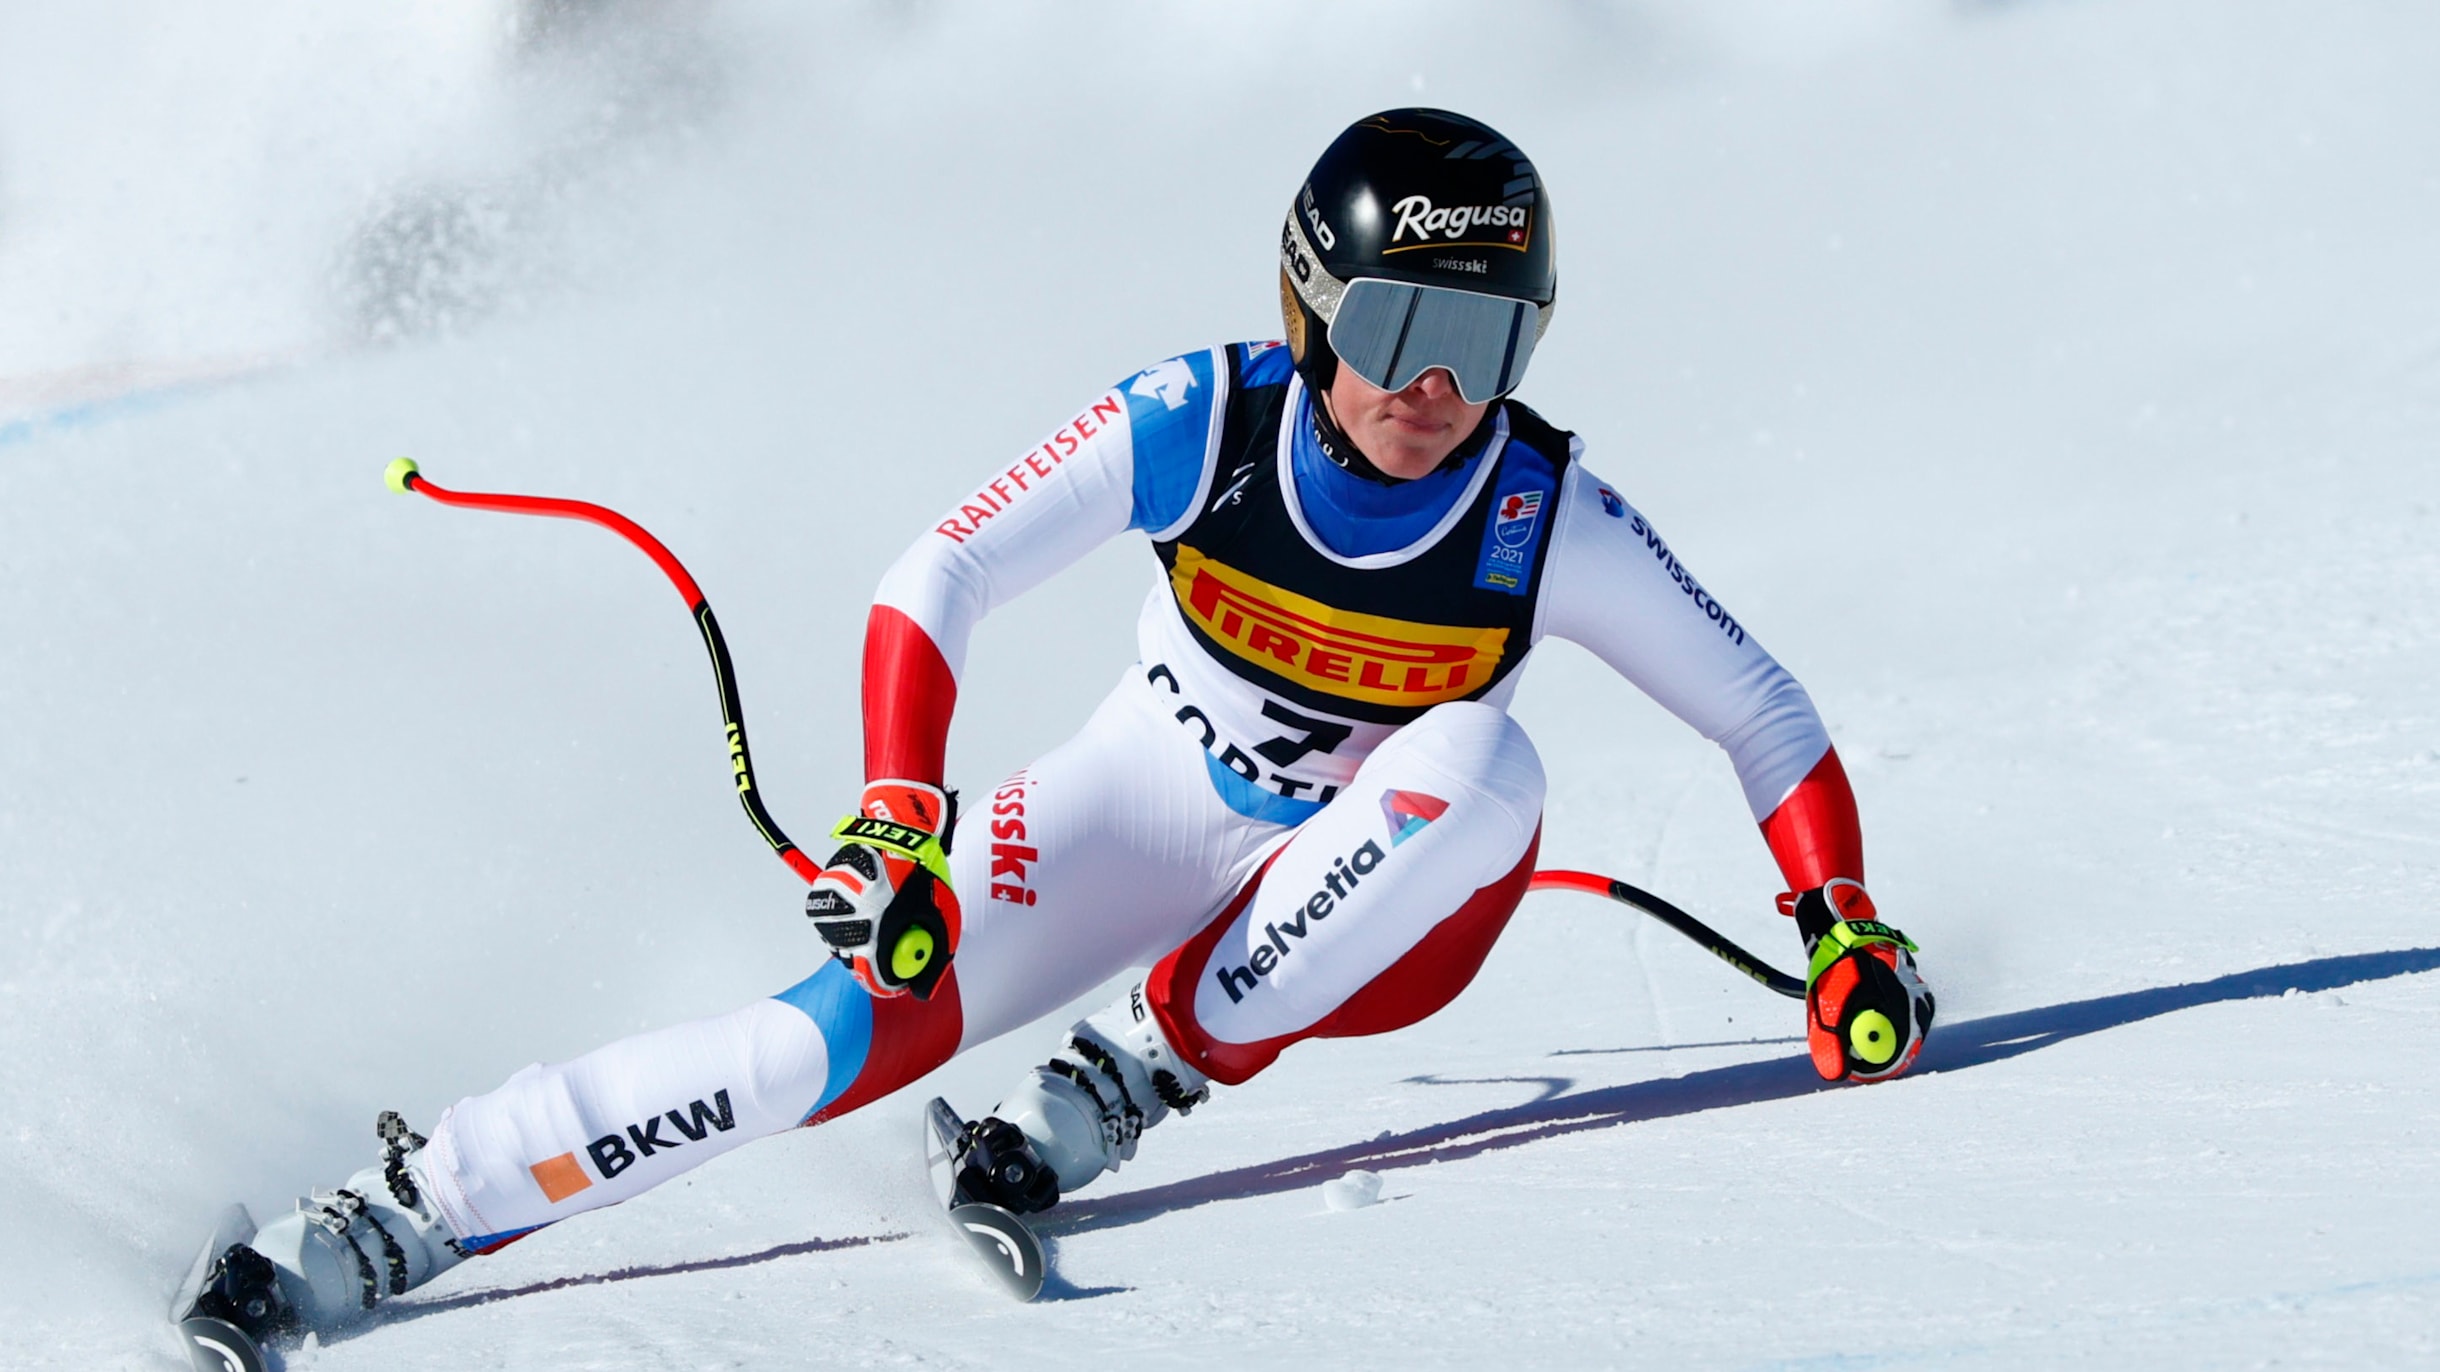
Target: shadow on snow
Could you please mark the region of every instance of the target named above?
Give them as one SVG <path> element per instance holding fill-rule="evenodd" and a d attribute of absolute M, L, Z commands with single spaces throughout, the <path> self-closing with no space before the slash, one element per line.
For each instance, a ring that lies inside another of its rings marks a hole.
<path fill-rule="evenodd" d="M 1828 1088 L 1799 1054 L 1573 1094 L 1551 1088 L 1557 1077 L 1506 1078 L 1542 1088 L 1535 1100 L 1364 1142 L 1122 1194 L 1064 1204 L 1039 1226 L 1047 1234 L 1070 1234 L 1127 1225 L 1217 1201 L 1304 1189 L 1356 1168 L 1385 1171 L 1458 1160 L 1596 1129 L 1789 1098 Z M 1912 1077 L 1989 1065 L 2077 1037 L 2204 1005 L 2300 992 L 2306 993 L 2440 969 L 2440 948 L 2420 948 L 2330 957 L 2249 970 L 2199 982 L 2142 990 L 1952 1023 L 1938 1021 Z"/>
<path fill-rule="evenodd" d="M 1530 1102 L 1350 1145 L 1103 1198 L 1067 1203 L 1038 1226 L 1047 1238 L 1119 1227 L 1212 1202 L 1305 1189 L 1355 1168 L 1385 1171 L 1463 1159 L 1590 1130 L 1789 1098 L 1825 1089 L 1801 1054 L 1572 1094 L 1568 1078 L 1535 1076 L 1482 1079 L 1534 1085 L 1540 1093 Z M 2440 969 L 2440 948 L 2418 948 L 2332 957 L 2255 969 L 2199 982 L 2147 989 L 1937 1026 L 1912 1077 L 1919 1077 L 1999 1062 L 2070 1039 L 2209 1004 L 2324 990 Z M 909 1235 L 890 1233 L 788 1243 L 747 1254 L 562 1277 L 511 1288 L 491 1288 L 397 1306 L 378 1323 L 383 1325 L 569 1288 L 752 1266 L 794 1256 L 895 1242 Z M 1130 1288 L 1076 1287 L 1056 1279 L 1044 1289 L 1046 1301 L 1088 1299 Z M 1461 1084 L 1430 1075 L 1406 1079 L 1419 1084 Z M 1562 1050 L 1554 1056 L 1626 1050 Z"/>

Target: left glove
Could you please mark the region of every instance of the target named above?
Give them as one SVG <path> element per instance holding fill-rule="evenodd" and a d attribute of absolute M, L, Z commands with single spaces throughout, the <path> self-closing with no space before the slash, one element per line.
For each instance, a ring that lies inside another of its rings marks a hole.
<path fill-rule="evenodd" d="M 1812 1063 L 1823 1080 L 1881 1081 L 1906 1071 L 1920 1051 L 1934 1016 L 1934 999 L 1915 965 L 1916 946 L 1896 929 L 1879 921 L 1871 899 L 1858 881 L 1836 877 L 1819 888 L 1780 896 L 1781 909 L 1795 918 L 1807 949 L 1807 1040 Z"/>
<path fill-rule="evenodd" d="M 908 994 L 927 1000 L 952 960 L 961 929 L 960 909 L 951 886 L 947 852 L 955 821 L 955 795 L 929 785 L 899 779 L 868 783 L 857 814 L 844 818 L 832 832 L 842 843 L 809 891 L 805 911 L 833 952 L 872 995 L 885 998 Z"/>

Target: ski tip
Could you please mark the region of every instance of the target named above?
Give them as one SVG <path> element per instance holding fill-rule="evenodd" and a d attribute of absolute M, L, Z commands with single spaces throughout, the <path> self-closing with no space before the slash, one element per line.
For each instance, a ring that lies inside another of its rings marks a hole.
<path fill-rule="evenodd" d="M 412 459 L 404 456 L 393 459 L 388 465 L 385 472 L 385 482 L 389 489 L 395 493 L 405 494 L 411 491 L 411 480 L 419 474 L 419 465 Z"/>
<path fill-rule="evenodd" d="M 179 1329 L 196 1372 L 266 1372 L 267 1365 L 258 1346 L 234 1324 L 213 1317 L 196 1315 L 179 1322 Z"/>
<path fill-rule="evenodd" d="M 951 1138 L 964 1127 L 963 1117 L 942 1097 L 935 1096 L 925 1106 L 925 1116 L 927 1127 L 936 1133 L 945 1130 Z"/>

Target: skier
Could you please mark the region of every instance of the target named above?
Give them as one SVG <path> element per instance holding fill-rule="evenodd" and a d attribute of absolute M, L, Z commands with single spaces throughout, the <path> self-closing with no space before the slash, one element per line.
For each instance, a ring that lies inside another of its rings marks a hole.
<path fill-rule="evenodd" d="M 1873 915 L 1851 788 L 1810 699 L 1616 488 L 1584 469 L 1578 440 L 1511 398 L 1553 313 L 1557 280 L 1550 199 L 1526 155 L 1486 125 L 1449 112 L 1402 108 L 1359 121 L 1330 144 L 1293 201 L 1279 241 L 1285 341 L 1220 345 L 1157 363 L 1098 397 L 925 530 L 882 579 L 866 628 L 863 689 L 867 787 L 806 907 L 835 957 L 798 985 L 726 1015 L 638 1035 L 561 1064 L 531 1066 L 445 1112 L 427 1141 L 385 1113 L 382 1161 L 225 1251 L 199 1307 L 253 1334 L 341 1327 L 446 1268 L 575 1214 L 628 1199 L 752 1138 L 830 1119 L 892 1093 L 966 1048 L 1027 1025 L 1129 967 L 1151 969 L 1112 1005 L 1078 1024 L 974 1129 L 1009 1166 L 972 1180 L 1013 1211 L 1039 1210 L 1135 1156 L 1142 1133 L 1264 1070 L 1293 1043 L 1391 1031 L 1435 1013 L 1469 983 L 1517 905 L 1534 867 L 1546 783 L 1534 746 L 1504 708 L 1532 646 L 1547 635 L 1578 642 L 1726 750 L 1780 872 L 1808 956 L 1806 1024 L 1812 1064 L 1828 1080 L 1882 1081 L 1914 1061 L 1934 1012 L 1907 941 Z M 1074 738 L 961 807 L 946 786 L 945 745 L 970 630 L 980 617 L 1127 529 L 1147 534 L 1164 571 L 1139 616 L 1140 655 Z"/>

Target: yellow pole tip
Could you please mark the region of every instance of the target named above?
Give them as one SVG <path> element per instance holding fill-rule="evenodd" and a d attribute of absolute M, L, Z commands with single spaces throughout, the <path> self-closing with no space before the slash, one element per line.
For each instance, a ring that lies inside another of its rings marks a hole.
<path fill-rule="evenodd" d="M 409 479 L 419 473 L 419 466 L 412 458 L 399 457 L 389 463 L 385 473 L 385 480 L 389 489 L 396 493 L 410 493 Z"/>

